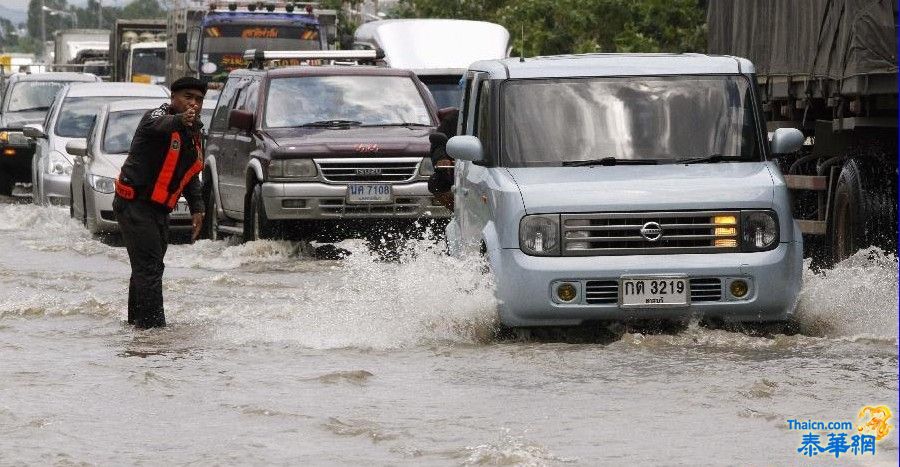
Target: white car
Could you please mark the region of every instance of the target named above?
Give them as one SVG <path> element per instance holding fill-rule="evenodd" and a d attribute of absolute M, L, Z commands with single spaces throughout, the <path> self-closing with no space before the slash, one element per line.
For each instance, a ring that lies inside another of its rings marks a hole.
<path fill-rule="evenodd" d="M 119 228 L 112 207 L 115 189 L 114 183 L 127 157 L 135 131 L 141 119 L 148 111 L 169 101 L 166 99 L 139 99 L 113 102 L 102 106 L 87 139 L 87 144 L 82 140 L 72 140 L 67 145 L 66 150 L 75 157 L 71 179 L 72 199 L 70 215 L 83 222 L 90 232 L 94 234 L 118 232 Z M 191 215 L 183 197 L 170 216 L 170 226 L 175 230 L 189 230 L 191 226 Z"/>
<path fill-rule="evenodd" d="M 170 94 L 168 89 L 162 86 L 133 83 L 78 83 L 69 85 L 59 91 L 43 124 L 26 125 L 24 129 L 25 136 L 34 138 L 36 142 L 32 166 L 33 197 L 35 204 L 43 205 L 56 204 L 64 205 L 69 204 L 71 195 L 70 178 L 73 166 L 73 156 L 66 151 L 66 144 L 74 139 L 84 141 L 102 104 L 119 100 L 141 98 L 169 98 Z"/>

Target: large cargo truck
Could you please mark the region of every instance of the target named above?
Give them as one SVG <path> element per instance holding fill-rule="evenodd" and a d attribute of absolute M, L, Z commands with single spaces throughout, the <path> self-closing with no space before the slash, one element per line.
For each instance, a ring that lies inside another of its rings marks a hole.
<path fill-rule="evenodd" d="M 897 0 L 765 0 L 709 1 L 708 12 L 708 52 L 749 58 L 755 65 L 769 132 L 785 127 L 798 128 L 807 136 L 803 151 L 779 160 L 788 185 L 792 189 L 794 214 L 812 250 L 806 252 L 827 264 L 842 260 L 860 249 L 874 245 L 895 252 L 897 245 L 897 26 Z"/>
<path fill-rule="evenodd" d="M 243 55 L 246 50 L 253 49 L 270 51 L 287 50 L 323 50 L 328 48 L 328 38 L 333 36 L 336 14 L 329 10 L 316 11 L 313 4 L 300 2 L 268 2 L 264 4 L 243 0 L 222 2 L 186 2 L 171 8 L 167 18 L 167 53 L 166 82 L 170 83 L 181 76 L 194 76 L 206 82 L 223 81 L 230 71 L 245 66 Z"/>
<path fill-rule="evenodd" d="M 141 82 L 151 84 L 160 84 L 165 80 L 166 26 L 166 19 L 145 19 L 143 20 L 117 20 L 109 38 L 109 45 L 112 81 L 123 82 Z"/>
<path fill-rule="evenodd" d="M 109 55 L 109 39 L 110 31 L 105 29 L 69 29 L 54 32 L 54 41 L 53 71 L 85 71 L 86 66 L 97 66 L 108 61 Z M 103 75 L 104 70 L 95 69 L 90 71 L 100 71 Z"/>

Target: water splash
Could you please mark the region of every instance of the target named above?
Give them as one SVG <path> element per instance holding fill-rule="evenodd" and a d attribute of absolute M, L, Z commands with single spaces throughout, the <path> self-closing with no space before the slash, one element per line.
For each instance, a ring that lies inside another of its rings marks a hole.
<path fill-rule="evenodd" d="M 830 269 L 816 273 L 811 270 L 808 263 L 804 275 L 804 284 L 800 294 L 797 316 L 804 334 L 834 337 L 869 337 L 898 340 L 898 263 L 897 256 L 873 247 L 859 252 Z"/>

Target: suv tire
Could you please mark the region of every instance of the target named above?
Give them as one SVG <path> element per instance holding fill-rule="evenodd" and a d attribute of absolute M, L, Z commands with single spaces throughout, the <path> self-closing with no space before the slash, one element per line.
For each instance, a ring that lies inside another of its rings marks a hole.
<path fill-rule="evenodd" d="M 245 209 L 244 222 L 243 230 L 244 230 L 243 238 L 245 242 L 263 239 L 270 239 L 279 238 L 280 234 L 280 229 L 277 222 L 269 220 L 266 214 L 261 192 L 261 184 L 255 184 L 250 192 L 247 209 Z"/>
<path fill-rule="evenodd" d="M 216 196 L 214 189 L 211 187 L 204 191 L 205 214 L 203 220 L 200 236 L 200 238 L 215 241 L 219 239 L 218 224 L 218 218 Z M 207 175 L 203 176 L 205 180 L 210 180 Z M 212 185 L 211 180 L 208 184 Z"/>

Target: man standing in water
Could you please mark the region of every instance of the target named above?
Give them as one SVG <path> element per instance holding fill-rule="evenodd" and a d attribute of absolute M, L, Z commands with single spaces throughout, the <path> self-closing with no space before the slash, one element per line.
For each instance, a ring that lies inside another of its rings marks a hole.
<path fill-rule="evenodd" d="M 171 85 L 171 102 L 146 113 L 140 122 L 133 138 L 129 153 L 116 182 L 116 195 L 113 206 L 128 254 L 132 270 L 129 285 L 128 310 L 128 323 L 140 328 L 165 327 L 162 287 L 165 254 L 168 242 L 169 213 L 174 209 L 183 191 L 192 215 L 192 239 L 198 238 L 204 215 L 199 174 L 203 166 L 199 115 L 207 86 L 197 78 L 185 77 L 177 80 Z"/>

